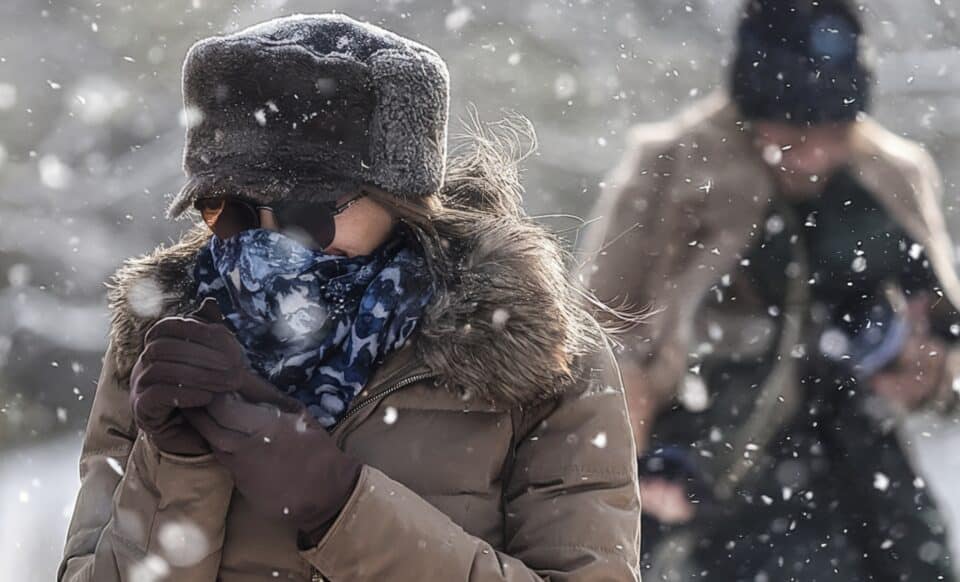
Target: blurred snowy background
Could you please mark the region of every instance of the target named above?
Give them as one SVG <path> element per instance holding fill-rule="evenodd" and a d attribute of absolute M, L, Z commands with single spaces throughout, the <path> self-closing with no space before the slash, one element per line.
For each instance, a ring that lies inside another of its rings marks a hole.
<path fill-rule="evenodd" d="M 587 214 L 605 173 L 621 153 L 624 130 L 635 122 L 660 119 L 715 89 L 722 82 L 736 14 L 742 0 L 401 0 L 244 0 L 155 0 L 148 2 L 105 0 L 3 0 L 0 4 L 0 581 L 52 580 L 76 488 L 79 441 L 95 385 L 108 327 L 103 282 L 122 260 L 175 236 L 187 223 L 168 223 L 161 217 L 166 198 L 179 187 L 183 127 L 179 90 L 180 61 L 192 41 L 282 14 L 336 10 L 379 24 L 432 45 L 448 60 L 453 80 L 453 116 L 464 116 L 471 102 L 488 121 L 511 109 L 531 117 L 540 135 L 540 153 L 529 161 L 526 177 L 528 209 L 535 214 Z M 960 22 L 956 0 L 863 0 L 864 17 L 880 56 L 876 115 L 891 128 L 926 143 L 940 162 L 947 181 L 946 209 L 954 231 L 960 233 L 958 198 L 960 139 Z M 960 443 L 960 427 L 952 420 L 915 419 L 906 435 L 946 509 L 960 517 L 960 493 L 946 485 L 960 475 L 960 456 L 948 452 Z M 558 230 L 572 227 L 569 221 L 548 219 Z"/>

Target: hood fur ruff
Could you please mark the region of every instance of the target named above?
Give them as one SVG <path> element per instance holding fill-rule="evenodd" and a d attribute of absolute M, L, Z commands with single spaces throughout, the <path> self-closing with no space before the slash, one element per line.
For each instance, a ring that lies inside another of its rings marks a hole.
<path fill-rule="evenodd" d="M 509 406 L 527 404 L 560 394 L 579 379 L 578 364 L 582 356 L 598 351 L 603 332 L 583 307 L 583 298 L 568 280 L 563 253 L 556 239 L 522 212 L 517 164 L 520 158 L 515 131 L 507 131 L 506 138 L 479 131 L 468 144 L 452 154 L 441 197 L 444 208 L 434 219 L 443 249 L 450 249 L 432 267 L 439 284 L 436 296 L 425 312 L 413 342 L 419 356 L 440 378 L 440 384 L 463 395 Z M 178 242 L 129 261 L 114 275 L 109 292 L 112 321 L 111 339 L 121 379 L 127 377 L 141 350 L 146 330 L 161 317 L 185 313 L 194 306 L 193 264 L 198 251 L 211 236 L 204 226 L 189 230 Z"/>

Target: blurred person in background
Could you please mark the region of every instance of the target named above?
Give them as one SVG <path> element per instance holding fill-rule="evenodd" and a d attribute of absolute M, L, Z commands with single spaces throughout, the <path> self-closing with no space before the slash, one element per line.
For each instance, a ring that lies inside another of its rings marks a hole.
<path fill-rule="evenodd" d="M 640 458 L 645 579 L 735 581 L 926 581 L 954 579 L 943 520 L 921 477 L 912 468 L 894 429 L 904 414 L 921 409 L 953 410 L 960 363 L 956 306 L 960 298 L 952 247 L 941 210 L 942 184 L 931 157 L 920 146 L 887 131 L 867 115 L 873 75 L 855 5 L 837 0 L 750 0 L 744 7 L 729 87 L 666 122 L 633 128 L 628 153 L 609 181 L 587 241 L 585 278 L 602 301 L 650 309 L 647 322 L 626 335 L 619 357 Z"/>
<path fill-rule="evenodd" d="M 83 446 L 80 489 L 58 578 L 63 581 L 420 580 L 638 580 L 639 505 L 635 457 L 626 404 L 604 335 L 567 281 L 557 242 L 521 212 L 516 145 L 487 130 L 446 160 L 448 85 L 446 66 L 433 50 L 376 27 L 335 15 L 284 17 L 193 45 L 184 64 L 184 104 L 196 120 L 187 133 L 185 168 L 190 180 L 169 208 L 174 217 L 194 206 L 206 224 L 118 271 L 112 290 L 113 328 Z"/>

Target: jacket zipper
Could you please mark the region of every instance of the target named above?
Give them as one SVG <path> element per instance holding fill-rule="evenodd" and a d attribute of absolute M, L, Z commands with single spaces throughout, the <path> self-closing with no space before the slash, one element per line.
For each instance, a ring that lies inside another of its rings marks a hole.
<path fill-rule="evenodd" d="M 347 420 L 355 415 L 364 408 L 375 401 L 380 400 L 403 389 L 415 383 L 435 377 L 436 373 L 423 373 L 402 379 L 383 391 L 371 395 L 355 403 L 330 429 L 331 434 Z M 324 582 L 324 578 L 316 568 L 312 568 L 311 582 Z"/>
<path fill-rule="evenodd" d="M 391 386 L 391 387 L 360 400 L 343 415 L 330 429 L 331 434 L 346 421 L 354 416 L 361 410 L 373 402 L 384 398 L 410 385 L 436 376 L 436 373 L 424 373 L 412 376 L 403 379 Z"/>

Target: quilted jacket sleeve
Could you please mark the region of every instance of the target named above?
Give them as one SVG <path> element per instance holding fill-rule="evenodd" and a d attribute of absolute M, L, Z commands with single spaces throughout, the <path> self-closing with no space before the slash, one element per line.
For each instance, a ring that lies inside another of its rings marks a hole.
<path fill-rule="evenodd" d="M 225 518 L 233 486 L 228 472 L 209 455 L 192 458 L 176 457 L 159 452 L 135 427 L 129 405 L 127 383 L 117 379 L 113 349 L 108 349 L 98 384 L 81 454 L 80 467 L 81 486 L 75 506 L 58 575 L 59 582 L 125 582 L 166 576 L 179 581 L 214 582 L 218 570 Z"/>

